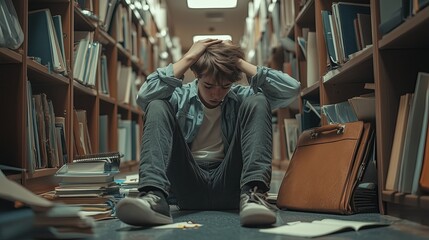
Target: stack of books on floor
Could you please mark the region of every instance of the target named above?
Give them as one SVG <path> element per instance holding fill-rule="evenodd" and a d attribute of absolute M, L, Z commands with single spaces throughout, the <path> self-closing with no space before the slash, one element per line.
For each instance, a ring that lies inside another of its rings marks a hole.
<path fill-rule="evenodd" d="M 44 197 L 53 201 L 65 203 L 71 205 L 80 207 L 82 213 L 97 220 L 112 218 L 114 212 L 114 208 L 116 200 L 115 196 L 119 196 L 119 185 L 114 182 L 114 177 L 119 171 L 119 166 L 121 155 L 118 153 L 100 153 L 102 154 L 87 155 L 82 157 L 78 157 L 71 163 L 66 164 L 58 170 L 55 176 L 59 179 L 59 183 L 55 190 L 51 192 L 43 194 Z"/>
<path fill-rule="evenodd" d="M 2 171 L 0 170 L 0 207 L 0 239 L 4 240 L 13 239 L 66 239 L 89 238 L 93 236 L 94 219 L 81 214 L 79 207 L 73 207 L 66 205 L 54 203 L 36 195 L 19 184 L 6 178 Z"/>
<path fill-rule="evenodd" d="M 116 181 L 121 187 L 121 191 L 125 197 L 138 197 L 139 193 L 138 189 L 139 181 L 139 175 L 137 174 L 133 174 L 125 176 L 125 179 L 121 179 Z"/>

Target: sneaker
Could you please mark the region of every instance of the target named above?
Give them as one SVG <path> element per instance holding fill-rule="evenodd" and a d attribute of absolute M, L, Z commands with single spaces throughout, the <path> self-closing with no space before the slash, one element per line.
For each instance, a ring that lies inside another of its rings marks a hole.
<path fill-rule="evenodd" d="M 277 208 L 266 201 L 267 194 L 258 192 L 256 187 L 248 193 L 241 194 L 240 207 L 240 222 L 242 226 L 261 226 L 265 225 L 265 226 L 274 224 L 276 221 L 276 215 L 275 211 Z"/>
<path fill-rule="evenodd" d="M 142 196 L 135 198 L 128 197 L 120 200 L 116 206 L 116 215 L 121 221 L 130 225 L 138 226 L 159 225 L 169 224 L 173 222 L 170 212 L 169 206 L 165 199 L 160 197 L 149 191 L 148 193 L 144 193 Z"/>

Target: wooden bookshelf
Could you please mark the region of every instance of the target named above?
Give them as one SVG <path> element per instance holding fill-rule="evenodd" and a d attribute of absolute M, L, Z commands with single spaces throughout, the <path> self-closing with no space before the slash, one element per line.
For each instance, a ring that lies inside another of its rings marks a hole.
<path fill-rule="evenodd" d="M 299 79 L 302 87 L 300 99 L 307 99 L 318 102 L 321 106 L 346 101 L 350 98 L 364 94 L 374 92 L 376 103 L 376 132 L 379 202 L 380 213 L 395 216 L 428 225 L 429 203 L 429 196 L 426 192 L 417 195 L 385 190 L 385 184 L 395 129 L 396 117 L 400 96 L 406 93 L 414 92 L 418 72 L 429 72 L 429 61 L 426 60 L 429 53 L 429 48 L 427 44 L 429 40 L 429 34 L 426 30 L 429 23 L 429 7 L 425 7 L 414 15 L 407 18 L 397 27 L 383 36 L 379 31 L 380 19 L 380 2 L 376 0 L 346 0 L 340 2 L 362 3 L 370 5 L 372 44 L 354 54 L 347 62 L 341 63 L 340 67 L 331 71 L 327 64 L 327 52 L 323 29 L 322 17 L 320 13 L 323 9 L 332 11 L 333 0 L 309 0 L 301 6 L 296 2 L 295 9 L 295 25 L 287 32 L 286 36 L 294 39 L 296 47 L 295 55 L 298 63 Z M 307 85 L 307 62 L 297 42 L 297 38 L 303 36 L 304 27 L 316 32 L 319 69 L 319 82 L 309 87 Z M 366 83 L 375 84 L 375 91 L 364 88 Z M 322 115 L 322 125 L 328 124 L 325 116 Z M 299 109 L 302 111 L 302 101 Z"/>
<path fill-rule="evenodd" d="M 144 81 L 148 71 L 158 67 L 151 49 L 156 42 L 158 31 L 155 21 L 146 21 L 153 18 L 149 8 L 144 16 L 128 1 L 120 0 L 118 4 L 122 6 L 128 15 L 126 26 L 135 28 L 136 38 L 144 37 L 151 40 L 147 46 L 143 46 L 138 41 L 133 53 L 130 46 L 124 47 L 112 29 L 104 29 L 97 17 L 86 14 L 73 1 L 41 0 L 25 0 L 21 1 L 13 1 L 17 15 L 25 36 L 23 44 L 17 49 L 0 48 L 0 73 L 3 79 L 0 84 L 0 99 L 6 117 L 1 118 L 2 132 L 0 143 L 3 154 L 0 163 L 29 170 L 27 147 L 29 138 L 27 124 L 27 78 L 30 82 L 33 94 L 45 93 L 48 99 L 52 101 L 55 116 L 65 118 L 66 127 L 65 132 L 68 163 L 72 161 L 75 155 L 73 134 L 74 128 L 73 109 L 82 109 L 86 111 L 87 123 L 91 145 L 92 153 L 99 153 L 100 125 L 99 121 L 100 115 L 107 115 L 108 122 L 107 143 L 107 151 L 118 151 L 118 118 L 125 120 L 132 120 L 137 124 L 141 135 L 143 128 L 143 112 L 139 107 L 119 102 L 117 98 L 118 84 L 121 84 L 118 78 L 117 64 L 121 63 L 132 68 L 136 75 Z M 28 16 L 30 11 L 48 8 L 53 16 L 61 15 L 65 58 L 68 69 L 63 73 L 58 73 L 36 61 L 28 52 L 30 40 L 27 36 L 29 29 Z M 77 81 L 73 75 L 74 64 L 75 38 L 74 31 L 87 31 L 94 32 L 94 40 L 102 45 L 101 52 L 106 55 L 107 63 L 107 72 L 109 77 L 108 86 L 110 91 L 108 95 L 101 92 L 101 65 L 99 60 L 96 69 L 96 86 L 85 85 Z M 54 176 L 59 167 L 46 167 L 23 173 L 8 173 L 7 177 L 22 184 L 33 192 L 37 193 L 52 190 L 56 183 Z M 124 159 L 121 170 L 126 171 L 135 171 L 139 165 L 137 159 Z M 100 10 L 99 1 L 93 0 L 93 11 L 96 15 Z M 142 56 L 140 51 L 141 47 L 147 47 L 148 56 Z M 139 156 L 139 152 L 134 155 Z"/>
<path fill-rule="evenodd" d="M 353 58 L 346 62 L 341 67 L 330 72 L 324 66 L 320 66 L 320 100 L 321 106 L 345 101 L 349 98 L 370 92 L 364 88 L 365 83 L 375 83 L 376 111 L 377 159 L 378 172 L 379 204 L 381 213 L 408 219 L 422 224 L 429 225 L 428 217 L 428 195 L 415 195 L 392 191 L 388 191 L 384 189 L 389 162 L 395 128 L 397 110 L 400 96 L 405 93 L 414 92 L 418 71 L 428 71 L 429 65 L 425 59 L 429 51 L 426 43 L 429 39 L 429 35 L 424 29 L 429 22 L 429 8 L 423 9 L 415 15 L 411 16 L 396 28 L 384 36 L 379 32 L 380 18 L 380 6 L 377 0 L 367 1 L 343 1 L 347 2 L 364 3 L 370 4 L 371 12 L 372 45 L 355 54 Z M 324 9 L 330 9 L 333 1 L 329 0 L 315 0 L 315 21 L 318 43 L 319 63 L 326 62 L 327 52 L 324 38 L 320 11 Z"/>
<path fill-rule="evenodd" d="M 384 213 L 405 218 L 428 225 L 429 223 L 427 217 L 429 213 L 428 200 L 429 196 L 423 193 L 420 195 L 406 194 L 401 192 L 389 191 L 384 189 L 389 163 L 395 128 L 397 110 L 400 96 L 406 93 L 410 93 L 414 92 L 418 72 L 428 72 L 429 65 L 426 59 L 429 49 L 425 43 L 429 40 L 429 34 L 424 30 L 429 22 L 429 8 L 427 7 L 418 12 L 414 15 L 407 18 L 402 24 L 383 36 L 381 34 L 376 27 L 380 23 L 380 18 L 378 14 L 380 11 L 380 3 L 377 1 L 371 1 L 371 5 L 372 15 L 376 21 L 373 22 L 373 33 L 375 41 L 374 60 L 374 72 L 376 87 L 377 141 L 378 154 L 379 178 L 381 204 L 384 210 Z M 398 66 L 396 61 L 400 61 L 402 64 Z"/>

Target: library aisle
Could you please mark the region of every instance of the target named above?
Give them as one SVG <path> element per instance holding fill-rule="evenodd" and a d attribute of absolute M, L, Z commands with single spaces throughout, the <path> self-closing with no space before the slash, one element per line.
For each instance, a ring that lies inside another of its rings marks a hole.
<path fill-rule="evenodd" d="M 70 194 L 70 189 L 59 187 L 57 172 L 78 160 L 87 159 L 110 153 L 120 153 L 124 155 L 119 168 L 121 176 L 135 173 L 139 167 L 140 147 L 145 112 L 136 104 L 136 94 L 148 76 L 158 68 L 178 60 L 186 49 L 178 34 L 186 33 L 188 29 L 196 31 L 196 17 L 182 12 L 176 6 L 184 0 L 0 0 L 0 37 L 0 103 L 5 117 L 1 118 L 0 149 L 2 153 L 0 160 L 0 196 L 0 239 L 18 239 L 15 234 L 9 238 L 5 233 L 22 234 L 32 231 L 33 223 L 42 224 L 38 217 L 46 217 L 43 211 L 35 212 L 30 208 L 17 209 L 15 201 L 25 202 L 29 197 L 17 199 L 10 196 L 25 190 L 35 195 L 55 196 Z M 426 58 L 429 54 L 429 0 L 265 0 L 240 0 L 239 4 L 246 8 L 245 33 L 241 38 L 241 46 L 246 54 L 246 60 L 256 65 L 270 67 L 287 73 L 301 82 L 301 92 L 296 101 L 286 108 L 273 110 L 273 168 L 285 170 L 292 158 L 301 133 L 308 129 L 359 120 L 372 124 L 375 130 L 375 144 L 369 145 L 373 151 L 367 153 L 376 169 L 371 179 L 377 186 L 379 214 L 332 215 L 306 212 L 278 211 L 276 227 L 297 221 L 306 222 L 328 218 L 347 220 L 383 222 L 389 225 L 356 231 L 343 231 L 321 237 L 332 239 L 429 239 L 429 62 Z M 172 205 L 174 223 L 191 221 L 203 225 L 197 228 L 167 229 L 137 228 L 131 227 L 114 218 L 96 221 L 94 216 L 82 218 L 77 207 L 70 214 L 91 233 L 94 219 L 95 239 L 289 239 L 296 237 L 264 233 L 257 228 L 240 227 L 238 211 L 180 211 Z M 102 200 L 108 210 L 106 214 L 110 218 L 114 208 L 114 198 L 109 194 Z M 89 182 L 115 190 L 120 188 L 113 183 L 113 176 L 109 175 L 104 182 Z M 273 174 L 272 193 L 279 189 L 284 175 Z M 191 22 L 184 27 L 171 19 L 176 14 L 184 19 L 190 16 Z M 67 234 L 71 228 L 65 222 L 49 219 L 45 226 L 64 224 Z M 219 29 L 240 21 L 220 23 Z M 12 184 L 22 190 L 11 189 L 7 184 Z M 309 199 L 324 200 L 321 195 Z M 45 207 L 51 203 L 39 199 Z M 104 165 L 99 171 L 105 173 Z M 218 15 L 207 14 L 218 19 Z M 309 192 L 303 185 L 299 187 Z"/>

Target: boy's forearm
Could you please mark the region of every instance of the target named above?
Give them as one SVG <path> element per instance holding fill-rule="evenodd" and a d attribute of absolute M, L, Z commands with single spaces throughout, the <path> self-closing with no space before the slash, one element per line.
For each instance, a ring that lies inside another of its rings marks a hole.
<path fill-rule="evenodd" d="M 255 75 L 256 75 L 257 71 L 257 67 L 254 65 L 242 59 L 239 59 L 238 64 L 237 62 L 237 67 L 244 73 L 245 73 L 247 77 L 251 77 Z"/>
<path fill-rule="evenodd" d="M 191 66 L 194 62 L 194 60 L 193 59 L 188 57 L 185 55 L 184 57 L 177 62 L 173 64 L 173 68 L 174 76 L 175 77 L 180 79 Z"/>

